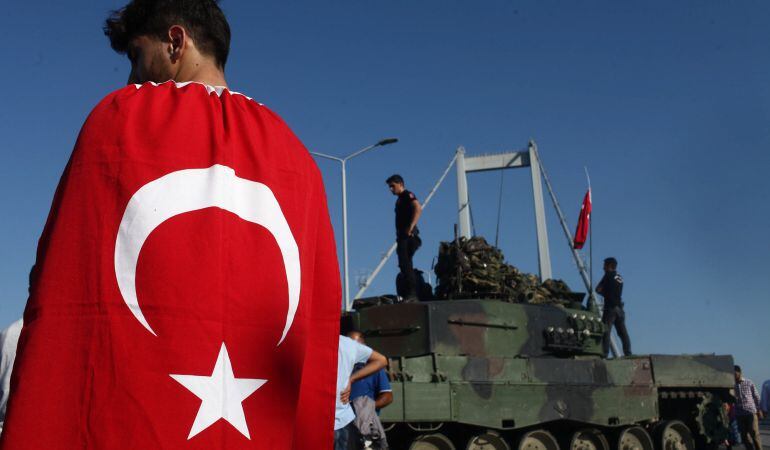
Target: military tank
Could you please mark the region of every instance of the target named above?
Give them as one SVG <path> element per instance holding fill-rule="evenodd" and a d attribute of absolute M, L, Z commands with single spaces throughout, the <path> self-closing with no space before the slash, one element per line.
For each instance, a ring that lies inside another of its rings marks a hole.
<path fill-rule="evenodd" d="M 608 359 L 603 355 L 604 326 L 594 301 L 583 304 L 585 294 L 572 292 L 564 281 L 549 279 L 541 283 L 535 275 L 523 273 L 504 261 L 503 253 L 480 236 L 441 243 L 435 271 L 439 282 L 434 295 L 422 295 L 422 302 L 398 303 L 398 297 L 361 299 L 355 303 L 356 311 L 346 316 L 343 328 L 362 330 L 368 344 L 389 357 L 389 373 L 393 388 L 394 402 L 382 411 L 381 418 L 388 428 L 388 440 L 395 449 L 424 450 L 491 450 L 522 449 L 618 450 L 689 449 L 715 447 L 727 437 L 728 423 L 723 405 L 730 400 L 733 383 L 732 356 L 700 355 L 645 355 Z"/>
<path fill-rule="evenodd" d="M 394 401 L 380 412 L 390 447 L 396 450 L 639 450 L 668 449 L 685 450 L 715 448 L 727 438 L 729 423 L 724 405 L 733 398 L 733 358 L 728 355 L 640 355 L 607 359 L 602 350 L 604 327 L 594 296 L 571 292 L 562 281 L 552 280 L 541 183 L 544 179 L 587 291 L 592 291 L 591 278 L 573 246 L 571 236 L 533 141 L 525 151 L 469 157 L 461 146 L 449 167 L 456 163 L 458 178 L 459 233 L 455 227 L 455 240 L 441 244 L 435 270 L 439 282 L 434 292 L 413 303 L 398 303 L 398 296 L 361 298 L 354 303 L 354 310 L 343 315 L 341 330 L 355 329 L 363 332 L 368 345 L 387 356 Z M 539 276 L 523 273 L 506 263 L 500 250 L 471 235 L 466 173 L 530 167 L 537 232 Z M 367 288 L 379 268 L 365 282 L 358 296 Z M 445 175 L 446 171 L 423 205 L 427 203 Z"/>
<path fill-rule="evenodd" d="M 642 355 L 605 360 L 601 348 L 603 329 L 600 316 L 586 309 L 553 304 L 530 304 L 475 298 L 371 306 L 346 315 L 343 328 L 353 327 L 365 333 L 367 344 L 388 356 L 394 402 L 380 412 L 391 448 L 412 450 L 595 449 L 688 449 L 716 447 L 727 435 L 727 420 L 722 404 L 731 398 L 733 360 L 731 356 L 703 355 Z"/>

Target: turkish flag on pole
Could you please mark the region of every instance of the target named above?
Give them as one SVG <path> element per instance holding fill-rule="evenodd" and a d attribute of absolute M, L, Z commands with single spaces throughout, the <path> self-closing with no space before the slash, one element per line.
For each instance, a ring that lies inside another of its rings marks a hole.
<path fill-rule="evenodd" d="M 582 205 L 574 238 L 574 249 L 582 249 L 587 240 L 589 232 L 592 208 L 591 193 L 590 186 L 584 197 Z"/>
<path fill-rule="evenodd" d="M 340 304 L 341 293 L 335 246 L 320 172 L 303 146 L 276 114 L 247 97 L 221 88 L 169 82 L 161 84 L 130 85 L 107 96 L 88 117 L 60 182 L 39 245 L 31 296 L 25 311 L 6 420 L 0 443 L 1 450 L 36 449 L 332 449 Z"/>

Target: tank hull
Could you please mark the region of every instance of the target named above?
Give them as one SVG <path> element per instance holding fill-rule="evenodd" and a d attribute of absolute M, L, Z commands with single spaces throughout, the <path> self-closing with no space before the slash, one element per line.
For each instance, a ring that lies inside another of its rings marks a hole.
<path fill-rule="evenodd" d="M 598 426 L 618 426 L 658 420 L 661 416 L 659 398 L 671 392 L 683 393 L 685 399 L 688 392 L 717 392 L 727 396 L 732 385 L 732 357 L 711 355 L 653 355 L 607 360 L 581 360 L 546 358 L 484 358 L 433 355 L 424 357 L 390 359 L 395 402 L 381 412 L 381 419 L 388 422 L 454 422 L 500 430 L 524 428 L 541 423 L 559 420 L 577 421 Z"/>
<path fill-rule="evenodd" d="M 459 300 L 371 307 L 353 314 L 350 324 L 365 333 L 368 345 L 389 356 L 389 373 L 395 401 L 381 412 L 381 420 L 391 429 L 388 438 L 392 448 L 409 448 L 417 440 L 432 433 L 442 433 L 459 448 L 483 433 L 493 432 L 513 448 L 533 429 L 552 435 L 569 449 L 569 437 L 580 429 L 603 434 L 611 442 L 625 429 L 655 437 L 656 426 L 673 421 L 683 422 L 696 438 L 698 449 L 716 444 L 728 430 L 722 403 L 731 397 L 733 359 L 728 355 L 643 355 L 607 360 L 600 355 L 602 329 L 596 327 L 599 317 L 587 311 L 542 305 L 516 304 L 490 300 Z M 558 328 L 563 338 L 553 339 Z"/>

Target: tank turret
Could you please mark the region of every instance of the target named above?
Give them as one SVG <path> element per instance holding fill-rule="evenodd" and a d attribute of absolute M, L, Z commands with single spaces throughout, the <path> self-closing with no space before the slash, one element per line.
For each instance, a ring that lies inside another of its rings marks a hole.
<path fill-rule="evenodd" d="M 535 357 L 601 356 L 601 342 L 604 330 L 600 316 L 589 311 L 548 305 L 524 304 L 474 299 L 466 300 L 438 301 L 376 306 L 364 309 L 352 316 L 350 326 L 365 331 L 367 342 L 385 354 L 394 357 L 414 357 L 433 353 L 445 356 L 526 358 Z"/>

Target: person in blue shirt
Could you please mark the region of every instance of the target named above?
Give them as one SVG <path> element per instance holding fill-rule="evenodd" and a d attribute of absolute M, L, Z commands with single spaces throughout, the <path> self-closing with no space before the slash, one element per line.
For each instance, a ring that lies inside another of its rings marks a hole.
<path fill-rule="evenodd" d="M 392 403 L 393 399 L 392 390 L 387 373 L 384 368 L 374 373 L 355 382 L 351 386 L 350 400 L 352 401 L 361 396 L 367 396 L 374 400 L 377 411 Z M 358 331 L 352 331 L 348 333 L 348 337 L 365 346 L 365 341 L 362 333 Z M 354 372 L 358 370 L 363 365 L 356 365 Z"/>
<path fill-rule="evenodd" d="M 335 410 L 334 439 L 334 450 L 348 450 L 354 444 L 354 427 L 353 422 L 356 416 L 351 406 L 350 394 L 352 385 L 361 379 L 382 369 L 387 363 L 386 357 L 366 346 L 358 343 L 345 336 L 339 336 L 337 379 L 337 396 Z M 355 364 L 363 364 L 363 368 L 352 374 Z"/>
<path fill-rule="evenodd" d="M 351 385 L 350 396 L 350 401 L 354 408 L 356 416 L 354 422 L 357 433 L 353 440 L 359 442 L 359 447 L 378 450 L 385 450 L 389 449 L 385 430 L 379 418 L 379 410 L 393 402 L 393 396 L 387 372 L 382 368 L 363 377 L 364 370 L 359 363 L 354 369 L 354 376 L 358 376 L 356 381 Z M 364 342 L 363 334 L 357 331 L 352 331 L 347 334 L 351 340 L 363 346 Z"/>

